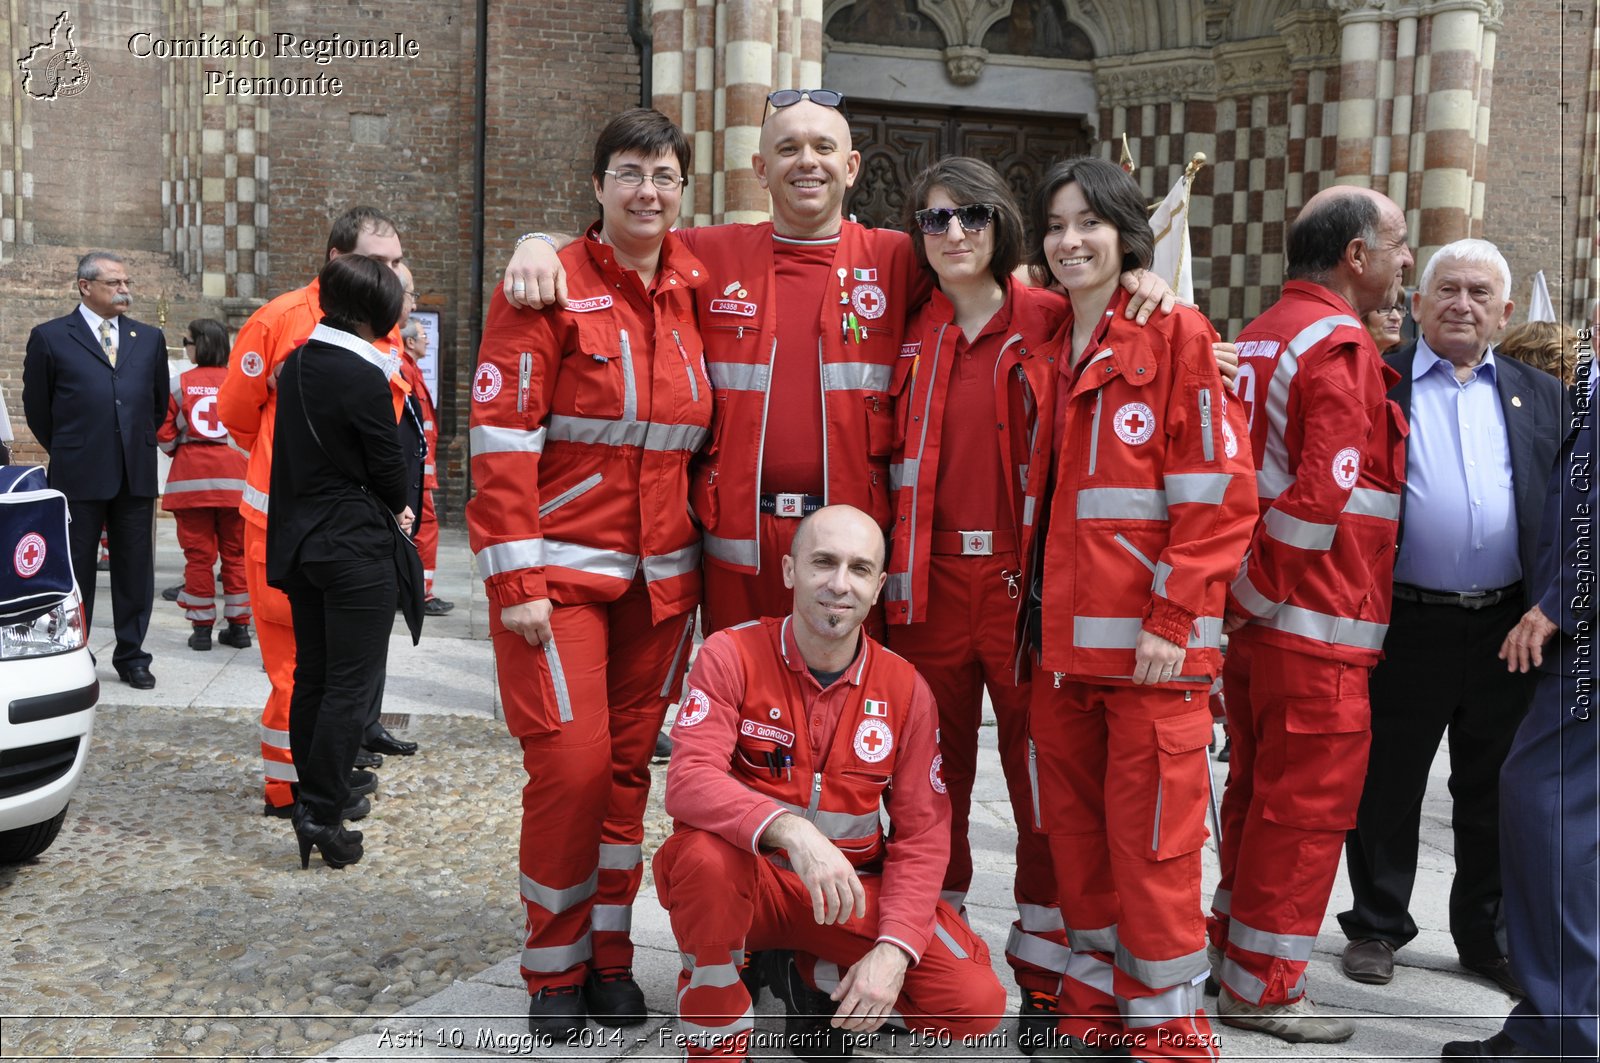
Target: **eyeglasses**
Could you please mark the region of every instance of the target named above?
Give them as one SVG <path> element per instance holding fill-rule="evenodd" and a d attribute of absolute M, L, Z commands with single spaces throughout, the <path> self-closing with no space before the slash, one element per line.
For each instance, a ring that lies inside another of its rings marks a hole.
<path fill-rule="evenodd" d="M 921 231 L 928 235 L 941 235 L 947 232 L 952 217 L 959 222 L 965 232 L 980 232 L 986 229 L 997 212 L 997 208 L 994 204 L 976 203 L 954 208 L 927 208 L 916 211 L 914 217 Z"/>
<path fill-rule="evenodd" d="M 781 89 L 768 94 L 767 101 L 773 109 L 783 109 L 807 99 L 821 106 L 836 109 L 841 107 L 845 100 L 844 94 L 832 90 L 822 89 Z"/>
<path fill-rule="evenodd" d="M 414 301 L 418 298 L 418 293 L 413 289 L 404 289 L 404 295 Z"/>
<path fill-rule="evenodd" d="M 660 171 L 647 175 L 641 171 L 633 169 L 613 170 L 603 170 L 603 173 L 613 178 L 619 186 L 626 188 L 640 188 L 647 177 L 657 189 L 668 191 L 676 189 L 686 182 L 686 178 L 678 174 L 667 171 Z"/>
<path fill-rule="evenodd" d="M 1397 316 L 1404 317 L 1406 310 L 1403 305 L 1393 305 L 1380 308 L 1375 312 L 1382 316 Z"/>
<path fill-rule="evenodd" d="M 182 346 L 187 347 L 196 346 L 196 341 L 190 337 L 185 337 L 182 341 Z"/>

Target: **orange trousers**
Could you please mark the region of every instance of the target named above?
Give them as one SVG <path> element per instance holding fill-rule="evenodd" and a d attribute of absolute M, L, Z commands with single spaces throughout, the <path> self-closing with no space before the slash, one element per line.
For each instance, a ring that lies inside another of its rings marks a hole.
<path fill-rule="evenodd" d="M 246 583 L 253 608 L 257 642 L 271 689 L 261 717 L 261 751 L 264 767 L 266 803 L 278 807 L 290 806 L 294 799 L 289 784 L 298 782 L 289 743 L 289 713 L 296 659 L 294 630 L 289 600 L 283 592 L 268 585 L 266 577 L 266 528 L 246 519 L 245 526 Z"/>
<path fill-rule="evenodd" d="M 178 603 L 184 610 L 185 619 L 197 624 L 214 624 L 216 619 L 214 564 L 221 557 L 221 579 L 224 595 L 224 619 L 233 624 L 248 624 L 252 618 L 244 565 L 244 519 L 236 507 L 195 507 L 173 511 L 178 542 L 186 560 L 183 590 L 179 594 Z"/>
<path fill-rule="evenodd" d="M 435 508 L 433 491 L 425 489 L 422 493 L 422 511 L 417 521 L 415 539 L 423 567 L 425 597 L 432 597 L 439 541 L 439 525 Z"/>

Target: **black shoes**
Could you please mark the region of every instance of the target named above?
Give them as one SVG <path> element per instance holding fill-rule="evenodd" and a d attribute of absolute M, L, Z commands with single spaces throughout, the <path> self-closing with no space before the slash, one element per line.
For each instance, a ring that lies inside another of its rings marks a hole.
<path fill-rule="evenodd" d="M 1387 941 L 1376 939 L 1355 939 L 1348 943 L 1343 953 L 1341 964 L 1343 972 L 1348 978 L 1361 983 L 1379 985 L 1387 984 L 1393 979 L 1395 945 Z"/>
<path fill-rule="evenodd" d="M 1017 1025 L 1017 1046 L 1024 1055 L 1033 1055 L 1035 1051 L 1052 1043 L 1059 1020 L 1057 997 L 1043 992 L 1024 990 Z"/>
<path fill-rule="evenodd" d="M 830 1023 L 838 1005 L 825 993 L 810 986 L 799 973 L 791 951 L 768 950 L 760 954 L 762 980 L 786 1005 L 785 1037 L 791 1053 L 807 1063 L 827 1063 L 852 1056 L 852 1042 L 846 1031 L 833 1027 Z"/>
<path fill-rule="evenodd" d="M 1534 1057 L 1535 1054 L 1524 1049 L 1508 1035 L 1502 1031 L 1485 1040 L 1455 1041 L 1446 1043 L 1441 1049 L 1441 1059 L 1460 1058 L 1476 1058 L 1484 1060 L 1497 1060 Z M 1540 1053 L 1541 1058 L 1551 1058 Z"/>
<path fill-rule="evenodd" d="M 227 629 L 215 637 L 218 643 L 239 649 L 251 648 L 252 642 L 248 624 L 229 622 Z"/>
<path fill-rule="evenodd" d="M 359 748 L 353 763 L 353 767 L 359 769 L 374 769 L 382 766 L 384 759 L 383 755 Z"/>
<path fill-rule="evenodd" d="M 1462 966 L 1467 970 L 1490 980 L 1497 984 L 1502 990 L 1516 1000 L 1523 1000 L 1526 996 L 1526 992 L 1511 972 L 1507 957 L 1501 956 L 1488 960 L 1470 963 L 1462 959 Z"/>
<path fill-rule="evenodd" d="M 454 609 L 454 603 L 435 597 L 428 597 L 423 604 L 423 614 L 429 616 L 444 616 Z"/>
<path fill-rule="evenodd" d="M 357 862 L 363 857 L 362 832 L 346 830 L 341 824 L 321 825 L 310 818 L 303 807 L 296 805 L 292 815 L 294 829 L 298 842 L 302 870 L 309 868 L 310 853 L 313 847 L 319 851 L 325 863 L 334 868 L 341 868 Z"/>
<path fill-rule="evenodd" d="M 613 1027 L 628 1027 L 643 1024 L 648 1016 L 643 994 L 629 968 L 609 968 L 590 971 L 582 989 L 583 1002 L 589 1016 L 602 1026 Z"/>
<path fill-rule="evenodd" d="M 376 790 L 378 783 L 378 778 L 373 772 L 359 769 L 353 771 L 350 777 L 350 793 L 352 797 L 359 797 L 371 794 Z"/>
<path fill-rule="evenodd" d="M 668 732 L 662 731 L 657 735 L 652 756 L 652 763 L 666 763 L 670 758 L 673 746 Z"/>
<path fill-rule="evenodd" d="M 208 651 L 212 649 L 212 625 L 208 624 L 194 623 L 192 632 L 187 641 L 188 648 L 197 651 Z"/>
<path fill-rule="evenodd" d="M 377 736 L 363 742 L 363 747 L 372 752 L 388 755 L 405 756 L 415 755 L 419 748 L 417 742 L 400 740 L 394 737 L 387 729 L 382 729 Z"/>
<path fill-rule="evenodd" d="M 115 666 L 116 673 L 123 682 L 136 689 L 145 690 L 154 688 L 156 684 L 155 680 L 147 665 L 141 664 Z"/>
<path fill-rule="evenodd" d="M 587 1017 L 580 987 L 576 985 L 563 985 L 543 988 L 529 1000 L 528 1027 L 530 1033 L 543 1040 L 564 1043 L 569 1036 L 585 1028 Z"/>
<path fill-rule="evenodd" d="M 163 589 L 160 593 L 162 599 L 169 602 L 176 602 L 185 585 L 181 583 Z"/>
<path fill-rule="evenodd" d="M 344 809 L 341 819 L 345 821 L 351 821 L 363 819 L 371 813 L 371 804 L 369 799 L 363 796 L 356 797 L 354 801 Z M 265 802 L 263 813 L 265 817 L 282 818 L 291 818 L 295 805 L 276 806 Z"/>

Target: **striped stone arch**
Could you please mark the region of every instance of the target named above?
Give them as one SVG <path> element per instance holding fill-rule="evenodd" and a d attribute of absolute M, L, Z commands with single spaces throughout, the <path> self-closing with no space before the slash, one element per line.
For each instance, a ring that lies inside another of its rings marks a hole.
<path fill-rule="evenodd" d="M 1298 11 L 1307 10 L 1326 11 L 1329 7 L 1327 0 L 1237 0 L 1231 6 L 1227 15 L 1225 35 L 1227 39 L 1236 41 L 1278 36 L 1279 30 L 1276 25 L 1279 20 Z"/>

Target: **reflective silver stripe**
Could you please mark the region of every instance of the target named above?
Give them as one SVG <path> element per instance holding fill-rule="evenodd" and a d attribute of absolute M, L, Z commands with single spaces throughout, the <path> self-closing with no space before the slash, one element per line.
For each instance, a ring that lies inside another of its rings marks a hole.
<path fill-rule="evenodd" d="M 1137 617 L 1073 617 L 1073 645 L 1080 648 L 1093 649 L 1134 649 L 1143 620 Z M 1191 649 L 1220 646 L 1221 623 L 1220 618 L 1201 616 L 1196 619 L 1187 644 Z"/>
<path fill-rule="evenodd" d="M 642 564 L 645 580 L 652 582 L 688 574 L 698 569 L 702 550 L 700 543 L 696 542 L 679 549 L 663 554 L 643 557 Z"/>
<path fill-rule="evenodd" d="M 1262 518 L 1266 533 L 1275 540 L 1290 546 L 1305 550 L 1325 551 L 1331 548 L 1337 531 L 1337 524 L 1314 523 L 1297 518 L 1275 508 L 1269 508 Z"/>
<path fill-rule="evenodd" d="M 955 940 L 951 934 L 945 929 L 943 925 L 936 922 L 934 926 L 934 935 L 950 952 L 957 959 L 968 959 L 968 954 Z"/>
<path fill-rule="evenodd" d="M 739 965 L 732 963 L 693 966 L 688 988 L 703 988 L 707 987 L 722 988 L 730 987 L 740 980 Z"/>
<path fill-rule="evenodd" d="M 949 890 L 941 889 L 939 898 L 957 912 L 961 913 L 965 903 L 966 892 L 962 890 Z"/>
<path fill-rule="evenodd" d="M 511 540 L 486 547 L 475 555 L 482 576 L 486 577 L 527 568 L 539 567 L 544 564 L 544 539 Z"/>
<path fill-rule="evenodd" d="M 602 482 L 602 474 L 594 473 L 564 490 L 541 504 L 538 509 L 539 516 L 543 518 L 591 490 Z"/>
<path fill-rule="evenodd" d="M 1278 497 L 1296 482 L 1296 478 L 1285 470 L 1269 469 L 1263 469 L 1257 472 L 1257 497 L 1270 500 Z"/>
<path fill-rule="evenodd" d="M 543 651 L 551 673 L 552 683 L 557 701 L 559 722 L 571 722 L 574 717 L 570 696 L 563 668 L 552 633 L 550 641 L 543 644 Z"/>
<path fill-rule="evenodd" d="M 680 993 L 680 1013 L 677 1020 L 681 1035 L 687 1042 L 708 1053 L 715 1053 L 721 1042 L 753 1029 L 754 1024 L 752 1008 L 748 1007 L 742 1015 L 721 1026 L 704 1026 L 682 1017 Z"/>
<path fill-rule="evenodd" d="M 525 947 L 521 955 L 521 966 L 530 971 L 543 974 L 565 971 L 592 958 L 592 943 L 591 934 L 587 929 L 578 940 L 571 945 L 535 948 Z"/>
<path fill-rule="evenodd" d="M 290 782 L 298 782 L 298 775 L 294 765 L 264 758 L 264 775 L 269 779 Z"/>
<path fill-rule="evenodd" d="M 764 392 L 768 389 L 770 374 L 768 365 L 713 361 L 707 361 L 707 368 L 714 388 L 721 390 L 732 390 Z"/>
<path fill-rule="evenodd" d="M 1013 926 L 1010 931 L 1005 951 L 1007 958 L 1059 974 L 1065 971 L 1072 955 L 1069 949 L 1058 943 L 1033 935 Z"/>
<path fill-rule="evenodd" d="M 1017 906 L 1020 925 L 1023 931 L 1031 933 L 1044 933 L 1064 931 L 1065 927 L 1060 908 L 1019 902 Z"/>
<path fill-rule="evenodd" d="M 1023 517 L 1023 524 L 1030 527 L 1033 525 L 1036 502 L 1035 496 L 1028 496 L 1024 498 Z"/>
<path fill-rule="evenodd" d="M 1190 983 L 1198 976 L 1203 976 L 1209 972 L 1209 962 L 1205 948 L 1183 956 L 1162 960 L 1150 960 L 1134 956 L 1119 942 L 1115 959 L 1116 967 L 1132 977 L 1144 986 L 1158 988 Z"/>
<path fill-rule="evenodd" d="M 709 431 L 701 426 L 614 419 L 551 415 L 547 424 L 549 442 L 635 447 L 653 451 L 696 451 L 705 439 Z"/>
<path fill-rule="evenodd" d="M 1282 603 L 1271 600 L 1261 593 L 1254 585 L 1249 576 L 1247 563 L 1229 588 L 1235 599 L 1257 618 L 1269 617 L 1279 609 Z"/>
<path fill-rule="evenodd" d="M 1265 401 L 1261 404 L 1268 419 L 1266 440 L 1260 457 L 1261 465 L 1257 478 L 1259 496 L 1275 497 L 1295 481 L 1288 467 L 1288 453 L 1283 434 L 1287 421 L 1287 405 L 1292 383 L 1298 372 L 1298 360 L 1310 349 L 1321 342 L 1336 329 L 1342 326 L 1362 328 L 1361 322 L 1349 315 L 1332 315 L 1310 323 L 1290 340 L 1274 368 Z"/>
<path fill-rule="evenodd" d="M 203 478 L 194 480 L 173 481 L 169 480 L 164 491 L 167 494 L 209 490 L 242 491 L 246 485 L 245 480 L 233 478 Z"/>
<path fill-rule="evenodd" d="M 423 470 L 425 474 L 432 475 L 436 473 L 436 466 L 432 464 L 425 464 Z"/>
<path fill-rule="evenodd" d="M 614 844 L 602 843 L 599 848 L 599 869 L 631 871 L 642 863 L 642 846 L 635 844 Z"/>
<path fill-rule="evenodd" d="M 1109 997 L 1113 992 L 1114 970 L 1111 964 L 1089 954 L 1074 951 L 1070 955 L 1063 974 L 1064 978 L 1070 978 L 1092 988 Z"/>
<path fill-rule="evenodd" d="M 889 467 L 889 479 L 891 490 L 898 491 L 906 484 L 915 480 L 917 475 L 919 463 L 918 459 L 909 459 L 899 463 L 892 463 Z"/>
<path fill-rule="evenodd" d="M 1076 953 L 1095 951 L 1115 953 L 1118 939 L 1116 924 L 1101 928 L 1085 930 L 1065 927 L 1069 946 Z"/>
<path fill-rule="evenodd" d="M 822 391 L 862 390 L 886 391 L 889 385 L 892 372 L 890 365 L 862 362 L 822 364 L 821 371 Z"/>
<path fill-rule="evenodd" d="M 624 388 L 623 409 L 623 420 L 634 421 L 637 417 L 637 399 L 634 360 L 628 330 L 619 329 L 621 364 Z"/>
<path fill-rule="evenodd" d="M 889 573 L 884 586 L 883 597 L 885 601 L 909 601 L 911 590 L 911 575 L 908 571 L 898 573 Z"/>
<path fill-rule="evenodd" d="M 754 567 L 759 563 L 758 542 L 753 539 L 735 539 L 721 537 L 706 531 L 703 536 L 703 545 L 705 553 L 715 559 L 734 565 Z"/>
<path fill-rule="evenodd" d="M 1204 984 L 1197 985 L 1186 982 L 1171 987 L 1156 995 L 1132 999 L 1117 997 L 1118 1008 L 1123 1017 L 1125 1026 L 1131 1029 L 1157 1026 L 1176 1018 L 1191 1016 L 1203 1007 Z"/>
<path fill-rule="evenodd" d="M 598 872 L 591 873 L 585 881 L 565 888 L 550 887 L 535 880 L 525 874 L 521 875 L 521 895 L 524 901 L 537 905 L 554 915 L 558 915 L 593 897 L 596 893 Z"/>
<path fill-rule="evenodd" d="M 261 741 L 265 744 L 284 749 L 290 748 L 290 737 L 287 731 L 274 729 L 261 725 Z"/>
<path fill-rule="evenodd" d="M 695 611 L 691 608 L 686 615 L 685 629 L 674 652 L 661 692 L 661 697 L 675 700 L 674 679 L 679 673 L 679 669 L 688 648 L 692 643 L 695 617 Z"/>
<path fill-rule="evenodd" d="M 1153 576 L 1156 572 L 1156 563 L 1151 561 L 1143 552 L 1139 550 L 1122 533 L 1118 533 L 1112 538 L 1115 542 L 1128 552 L 1146 568 L 1151 571 Z"/>
<path fill-rule="evenodd" d="M 1265 983 L 1253 975 L 1230 957 L 1225 959 L 1218 975 L 1219 980 L 1227 989 L 1247 1003 L 1260 1005 L 1266 989 Z"/>
<path fill-rule="evenodd" d="M 1156 596 L 1166 597 L 1166 583 L 1173 570 L 1171 566 L 1164 562 L 1158 562 L 1155 567 L 1152 583 L 1152 591 Z"/>
<path fill-rule="evenodd" d="M 1261 621 L 1264 626 L 1330 644 L 1369 650 L 1381 650 L 1388 625 L 1336 616 L 1285 604 L 1271 617 Z"/>
<path fill-rule="evenodd" d="M 1222 624 L 1221 618 L 1201 616 L 1196 618 L 1194 625 L 1195 630 L 1191 634 L 1187 644 L 1187 648 L 1219 648 L 1221 644 Z"/>
<path fill-rule="evenodd" d="M 1212 911 L 1221 916 L 1229 916 L 1231 909 L 1231 890 L 1218 888 L 1213 894 Z"/>
<path fill-rule="evenodd" d="M 1098 446 L 1104 391 L 1102 388 L 1096 392 L 1094 414 L 1092 419 L 1088 474 L 1094 475 L 1097 465 Z"/>
<path fill-rule="evenodd" d="M 639 567 L 640 560 L 638 556 L 617 551 L 611 551 L 545 538 L 541 561 L 544 565 L 559 567 L 626 580 L 631 580 Z"/>
<path fill-rule="evenodd" d="M 1115 519 L 1160 521 L 1167 519 L 1167 499 L 1164 491 L 1156 489 L 1126 488 L 1092 488 L 1080 491 L 1077 496 L 1076 515 L 1078 519 Z"/>
<path fill-rule="evenodd" d="M 469 448 L 474 457 L 494 453 L 541 453 L 544 447 L 547 432 L 544 426 L 531 430 L 481 425 L 469 428 Z"/>
<path fill-rule="evenodd" d="M 591 926 L 594 931 L 601 931 L 627 933 L 631 930 L 631 905 L 620 905 L 595 904 L 591 914 Z"/>
<path fill-rule="evenodd" d="M 775 803 L 792 813 L 808 820 L 823 834 L 833 840 L 856 839 L 878 833 L 881 828 L 881 820 L 877 811 L 861 815 L 814 810 L 775 799 Z"/>
<path fill-rule="evenodd" d="M 1227 473 L 1192 473 L 1165 475 L 1164 482 L 1168 506 L 1186 503 L 1221 505 L 1233 476 Z"/>
<path fill-rule="evenodd" d="M 264 514 L 268 513 L 269 505 L 269 498 L 268 494 L 246 483 L 242 491 L 242 500 L 244 504 Z"/>
<path fill-rule="evenodd" d="M 1399 520 L 1401 506 L 1401 494 L 1386 492 L 1374 489 L 1357 487 L 1353 489 L 1343 511 L 1348 514 L 1370 516 L 1390 520 Z"/>
<path fill-rule="evenodd" d="M 246 604 L 250 601 L 248 593 L 231 594 L 224 593 L 223 600 L 226 605 L 241 604 Z"/>
<path fill-rule="evenodd" d="M 223 611 L 224 617 L 231 620 L 235 620 L 250 613 L 250 608 L 248 603 L 240 604 L 231 604 L 225 603 Z"/>
<path fill-rule="evenodd" d="M 1248 926 L 1235 917 L 1230 920 L 1228 931 L 1228 943 L 1249 952 L 1306 963 L 1311 958 L 1316 939 L 1314 935 L 1300 935 L 1273 933 Z"/>
<path fill-rule="evenodd" d="M 433 420 L 423 420 L 423 426 L 424 430 L 429 432 L 433 431 L 435 426 Z"/>

